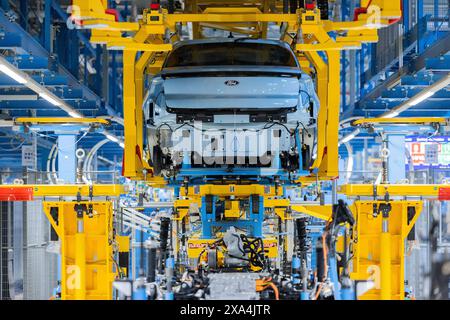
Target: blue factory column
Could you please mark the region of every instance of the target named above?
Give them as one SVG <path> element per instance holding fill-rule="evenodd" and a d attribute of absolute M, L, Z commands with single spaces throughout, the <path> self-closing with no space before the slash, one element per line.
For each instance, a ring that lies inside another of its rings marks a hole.
<path fill-rule="evenodd" d="M 64 183 L 68 184 L 68 183 L 72 184 L 76 182 L 76 173 L 77 169 L 76 162 L 76 140 L 77 136 L 74 134 L 58 134 L 58 178 L 64 180 Z"/>
<path fill-rule="evenodd" d="M 387 159 L 388 165 L 388 181 L 393 184 L 398 183 L 406 178 L 405 150 L 405 136 L 400 134 L 389 134 L 387 137 L 388 142 L 389 156 Z"/>

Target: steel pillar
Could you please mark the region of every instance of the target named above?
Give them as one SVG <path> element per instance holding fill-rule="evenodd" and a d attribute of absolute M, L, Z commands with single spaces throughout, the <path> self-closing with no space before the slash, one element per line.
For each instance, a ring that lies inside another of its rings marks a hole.
<path fill-rule="evenodd" d="M 76 174 L 77 170 L 75 153 L 76 151 L 76 140 L 77 136 L 74 134 L 62 134 L 58 136 L 58 175 L 60 179 L 64 180 L 64 183 L 70 183 L 72 184 L 76 182 Z"/>
<path fill-rule="evenodd" d="M 389 157 L 387 158 L 388 166 L 388 179 L 390 183 L 398 183 L 406 178 L 405 152 L 405 135 L 397 135 L 391 134 L 387 136 L 389 152 Z"/>
<path fill-rule="evenodd" d="M 51 26 L 52 28 L 51 21 L 51 0 L 45 0 L 44 9 L 44 23 L 42 31 L 44 33 L 42 34 L 43 40 L 43 44 L 46 50 L 51 53 L 52 52 L 51 33 Z"/>

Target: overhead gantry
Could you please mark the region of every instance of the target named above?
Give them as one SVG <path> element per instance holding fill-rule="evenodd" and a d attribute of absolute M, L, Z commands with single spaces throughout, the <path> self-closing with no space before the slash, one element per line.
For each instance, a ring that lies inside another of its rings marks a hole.
<path fill-rule="evenodd" d="M 142 106 L 144 94 L 144 74 L 154 74 L 161 70 L 164 59 L 175 43 L 181 40 L 180 30 L 188 25 L 193 25 L 192 37 L 197 38 L 202 37 L 199 29 L 209 27 L 244 34 L 257 38 L 266 37 L 269 23 L 274 23 L 282 27 L 282 40 L 287 42 L 295 49 L 303 70 L 316 76 L 317 82 L 317 90 L 321 105 L 317 121 L 317 157 L 310 168 L 310 176 L 301 177 L 300 181 L 330 180 L 338 177 L 338 139 L 340 88 L 340 50 L 359 49 L 363 43 L 378 42 L 377 29 L 388 25 L 401 17 L 401 1 L 363 1 L 361 8 L 355 12 L 355 21 L 337 22 L 321 19 L 321 14 L 314 1 L 292 13 L 283 13 L 283 1 L 261 1 L 249 6 L 219 1 L 202 2 L 189 0 L 183 12 L 174 11 L 170 0 L 168 8 L 161 8 L 158 3 L 152 4 L 150 8 L 144 10 L 141 21 L 135 22 L 119 22 L 106 6 L 107 1 L 95 0 L 73 0 L 71 19 L 76 27 L 91 30 L 91 42 L 106 45 L 109 50 L 123 50 L 123 77 L 125 144 L 123 175 L 132 179 L 146 180 L 150 183 L 161 184 L 165 182 L 154 175 L 143 146 L 143 115 Z"/>
<path fill-rule="evenodd" d="M 338 178 L 338 139 L 340 104 L 340 51 L 360 49 L 363 43 L 378 42 L 377 30 L 398 20 L 401 16 L 401 1 L 362 1 L 362 7 L 356 11 L 354 21 L 333 21 L 326 19 L 314 1 L 306 1 L 304 8 L 286 8 L 286 1 L 259 1 L 245 6 L 241 3 L 218 1 L 186 1 L 184 11 L 175 11 L 173 1 L 168 1 L 168 8 L 163 8 L 156 2 L 143 11 L 141 19 L 137 22 L 119 22 L 107 7 L 107 1 L 93 0 L 73 0 L 71 19 L 77 28 L 91 29 L 91 42 L 105 45 L 110 50 L 123 50 L 123 80 L 125 143 L 123 167 L 123 175 L 134 180 L 143 180 L 153 186 L 163 186 L 166 180 L 155 174 L 149 162 L 149 155 L 144 147 L 144 119 L 142 107 L 144 100 L 146 75 L 154 75 L 159 72 L 168 53 L 172 50 L 175 43 L 183 39 L 182 30 L 191 28 L 191 39 L 201 38 L 203 29 L 212 28 L 256 38 L 267 38 L 269 25 L 278 25 L 281 31 L 280 39 L 288 43 L 297 55 L 302 70 L 315 78 L 320 105 L 316 121 L 317 127 L 317 152 L 307 175 L 298 178 L 297 183 L 309 183 L 321 180 L 332 180 Z M 332 217 L 331 206 L 311 207 L 290 203 L 282 189 L 255 185 L 241 185 L 228 184 L 221 186 L 208 185 L 185 187 L 184 194 L 177 189 L 178 198 L 174 204 L 176 214 L 172 220 L 180 228 L 186 223 L 193 204 L 197 204 L 202 218 L 202 239 L 189 239 L 195 248 L 215 238 L 210 229 L 224 223 L 215 221 L 214 204 L 216 200 L 225 201 L 225 218 L 240 218 L 233 225 L 250 227 L 253 237 L 262 237 L 262 215 L 268 210 L 280 218 L 283 222 L 292 219 L 292 212 L 297 211 L 330 221 Z M 249 201 L 250 212 L 242 219 L 238 201 Z M 195 258 L 200 252 L 187 252 Z M 284 238 L 284 249 L 287 242 Z"/>

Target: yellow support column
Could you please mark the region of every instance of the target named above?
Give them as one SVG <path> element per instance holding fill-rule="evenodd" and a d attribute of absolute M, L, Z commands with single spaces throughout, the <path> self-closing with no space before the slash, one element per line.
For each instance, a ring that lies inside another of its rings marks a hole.
<path fill-rule="evenodd" d="M 86 289 L 85 291 L 86 285 L 86 240 L 84 232 L 78 232 L 75 236 L 75 243 L 76 251 L 75 260 L 75 264 L 78 268 L 77 272 L 79 279 L 77 282 L 75 290 L 75 300 L 86 300 Z"/>
<path fill-rule="evenodd" d="M 381 290 L 381 300 L 391 300 L 391 294 L 392 288 L 391 284 L 392 280 L 392 272 L 391 265 L 392 261 L 391 256 L 391 234 L 387 231 L 382 231 L 380 238 L 380 262 Z M 383 219 L 383 223 L 385 223 L 385 219 Z"/>
<path fill-rule="evenodd" d="M 77 226 L 76 224 L 75 245 L 75 267 L 76 265 L 75 273 L 79 280 L 75 282 L 75 288 L 74 288 L 76 300 L 85 300 L 86 296 L 86 239 L 84 231 L 84 211 L 76 209 L 81 205 L 76 204 L 75 209 L 77 217 L 76 220 Z"/>
<path fill-rule="evenodd" d="M 55 202 L 43 202 L 44 211 L 52 226 L 58 235 L 61 245 L 61 300 L 112 300 L 112 282 L 116 276 L 113 267 L 113 245 L 114 241 L 112 237 L 112 203 L 108 201 L 98 201 L 92 202 L 88 201 L 72 202 L 59 201 Z M 78 211 L 75 206 L 80 206 Z M 55 208 L 57 213 L 55 216 Z"/>
<path fill-rule="evenodd" d="M 124 51 L 123 56 L 123 74 L 124 79 L 123 88 L 124 110 L 124 120 L 125 140 L 123 174 L 126 177 L 142 177 L 142 152 L 140 159 L 137 153 L 142 151 L 140 148 L 139 143 L 142 132 L 137 131 L 137 128 L 142 126 L 142 123 L 138 123 L 137 120 L 136 111 L 141 109 L 136 106 L 136 79 L 135 75 L 136 51 Z"/>
<path fill-rule="evenodd" d="M 423 203 L 419 201 L 396 200 L 388 201 L 355 201 L 351 208 L 356 221 L 351 239 L 350 247 L 352 259 L 351 279 L 357 281 L 370 281 L 374 282 L 374 287 L 357 298 L 363 300 L 400 300 L 404 299 L 405 240 L 412 229 L 422 209 Z"/>

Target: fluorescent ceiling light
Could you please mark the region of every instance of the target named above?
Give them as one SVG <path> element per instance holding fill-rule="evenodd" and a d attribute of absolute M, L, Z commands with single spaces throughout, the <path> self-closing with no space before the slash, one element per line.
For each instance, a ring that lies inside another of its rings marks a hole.
<path fill-rule="evenodd" d="M 49 102 L 55 106 L 61 106 L 61 103 L 59 101 L 52 97 L 48 94 L 44 92 L 40 93 L 39 92 L 39 96 Z"/>
<path fill-rule="evenodd" d="M 3 64 L 0 64 L 0 71 L 1 71 L 13 79 L 17 82 L 21 84 L 26 84 L 27 82 L 27 80 L 22 76 L 7 66 Z"/>
<path fill-rule="evenodd" d="M 124 148 L 124 143 L 122 142 L 120 142 L 119 145 L 121 148 Z"/>
<path fill-rule="evenodd" d="M 112 141 L 112 142 L 119 143 L 119 139 L 114 136 L 113 136 L 109 134 L 105 134 L 106 138 Z"/>
<path fill-rule="evenodd" d="M 341 143 L 346 143 L 352 140 L 356 135 L 351 134 L 349 135 L 348 135 L 342 138 Z"/>
<path fill-rule="evenodd" d="M 383 118 L 393 118 L 398 116 L 399 114 L 400 113 L 396 111 L 393 111 L 389 112 L 385 115 L 384 114 Z"/>
<path fill-rule="evenodd" d="M 341 144 L 347 143 L 348 142 L 355 138 L 360 132 L 360 130 L 359 128 L 355 130 L 349 134 L 343 137 L 339 142 Z"/>
<path fill-rule="evenodd" d="M 433 91 L 428 91 L 421 96 L 416 98 L 411 99 L 408 103 L 410 106 L 414 106 L 422 102 L 435 94 L 435 92 Z"/>
<path fill-rule="evenodd" d="M 76 118 L 80 118 L 83 117 L 74 111 L 68 111 L 67 113 L 72 117 Z"/>

